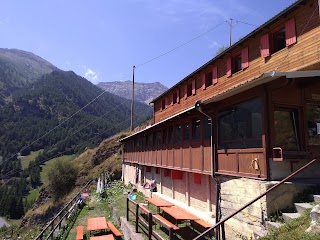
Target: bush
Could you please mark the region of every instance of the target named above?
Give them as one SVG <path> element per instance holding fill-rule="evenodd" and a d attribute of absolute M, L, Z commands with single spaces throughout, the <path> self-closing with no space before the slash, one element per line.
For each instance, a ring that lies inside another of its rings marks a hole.
<path fill-rule="evenodd" d="M 48 175 L 49 182 L 48 187 L 49 190 L 52 194 L 55 199 L 64 195 L 70 192 L 70 191 L 74 186 L 77 178 L 78 170 L 72 163 L 72 161 L 64 161 L 61 159 L 57 159 L 59 160 L 55 161 L 51 169 L 49 170 Z"/>

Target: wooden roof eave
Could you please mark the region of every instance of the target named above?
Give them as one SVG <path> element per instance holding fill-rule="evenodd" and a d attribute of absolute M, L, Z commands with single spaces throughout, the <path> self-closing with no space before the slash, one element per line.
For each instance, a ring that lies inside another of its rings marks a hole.
<path fill-rule="evenodd" d="M 150 103 L 153 103 L 159 99 L 186 80 L 191 78 L 196 74 L 211 64 L 213 64 L 217 59 L 221 58 L 225 55 L 232 51 L 235 48 L 242 44 L 249 39 L 253 37 L 257 34 L 262 31 L 283 16 L 287 16 L 289 12 L 295 10 L 295 8 L 300 6 L 304 4 L 306 0 L 297 0 L 297 1 L 279 13 L 256 29 L 251 32 L 247 35 L 222 52 L 197 69 L 181 80 L 173 86 L 151 101 Z"/>
<path fill-rule="evenodd" d="M 277 79 L 281 77 L 286 77 L 287 79 L 294 78 L 313 77 L 320 76 L 320 70 L 312 70 L 308 71 L 304 71 L 282 72 L 268 72 L 264 73 L 259 76 L 240 84 L 235 86 L 232 88 L 227 90 L 201 102 L 201 105 L 205 105 L 223 100 L 227 98 L 240 93 L 258 86 L 272 81 Z"/>

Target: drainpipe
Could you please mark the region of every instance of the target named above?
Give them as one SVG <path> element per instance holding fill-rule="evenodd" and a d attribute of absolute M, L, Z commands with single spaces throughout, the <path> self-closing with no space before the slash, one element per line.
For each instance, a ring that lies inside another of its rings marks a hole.
<path fill-rule="evenodd" d="M 212 178 L 215 180 L 216 184 L 216 209 L 215 214 L 216 218 L 216 222 L 219 222 L 221 218 L 221 211 L 220 200 L 221 190 L 220 192 L 221 187 L 220 178 L 215 174 L 215 170 L 214 157 L 216 155 L 216 151 L 213 145 L 213 139 L 214 141 L 213 134 L 213 120 L 214 116 L 209 114 L 209 113 L 204 112 L 202 108 L 202 100 L 198 100 L 195 104 L 195 109 L 197 110 L 206 116 L 211 119 L 211 154 Z M 220 240 L 220 228 L 217 228 L 215 232 L 215 238 L 216 240 Z M 222 228 L 222 232 L 223 238 L 224 240 L 224 225 Z"/>

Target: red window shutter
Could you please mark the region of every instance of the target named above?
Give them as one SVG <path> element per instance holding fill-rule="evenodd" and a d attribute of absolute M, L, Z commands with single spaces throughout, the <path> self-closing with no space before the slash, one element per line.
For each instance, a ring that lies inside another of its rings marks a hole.
<path fill-rule="evenodd" d="M 165 100 L 165 107 L 166 109 L 169 104 L 168 103 L 168 97 L 166 95 Z"/>
<path fill-rule="evenodd" d="M 215 66 L 214 68 L 213 66 L 212 73 L 212 81 L 213 85 L 218 83 L 218 75 L 217 66 Z"/>
<path fill-rule="evenodd" d="M 184 87 L 184 98 L 187 99 L 187 95 L 188 85 L 187 83 Z"/>
<path fill-rule="evenodd" d="M 195 173 L 194 174 L 194 183 L 197 184 L 201 184 L 201 174 Z"/>
<path fill-rule="evenodd" d="M 206 73 L 203 73 L 202 76 L 202 89 L 205 90 L 206 88 Z"/>
<path fill-rule="evenodd" d="M 180 95 L 179 97 L 180 93 L 179 95 L 179 89 L 177 89 L 176 95 L 177 97 L 176 102 L 179 103 L 180 101 Z"/>
<path fill-rule="evenodd" d="M 163 100 L 161 98 L 160 104 L 160 106 L 161 104 L 160 109 L 163 110 L 163 102 L 162 104 Z"/>
<path fill-rule="evenodd" d="M 160 168 L 158 167 L 156 167 L 156 174 L 159 174 L 160 172 Z"/>
<path fill-rule="evenodd" d="M 196 80 L 193 80 L 192 83 L 192 95 L 195 95 L 196 93 L 196 85 L 195 87 L 196 83 Z"/>
<path fill-rule="evenodd" d="M 173 180 L 178 179 L 182 179 L 183 173 L 182 171 L 174 170 L 172 170 L 171 175 L 171 179 Z"/>
<path fill-rule="evenodd" d="M 244 48 L 243 48 L 241 52 L 242 65 L 242 69 L 244 69 L 248 67 L 249 65 L 249 60 L 248 51 L 248 47 Z"/>
<path fill-rule="evenodd" d="M 226 67 L 226 76 L 229 77 L 230 77 L 232 73 L 231 72 L 231 58 L 230 56 L 227 60 Z"/>
<path fill-rule="evenodd" d="M 285 23 L 285 27 L 286 41 L 286 45 L 289 46 L 295 43 L 296 43 L 297 39 L 296 38 L 295 23 L 295 19 L 293 18 L 292 18 L 286 22 Z"/>
<path fill-rule="evenodd" d="M 268 33 L 264 35 L 260 38 L 260 49 L 261 57 L 264 58 L 269 56 L 270 55 L 269 40 L 269 35 Z"/>
<path fill-rule="evenodd" d="M 173 94 L 171 94 L 170 97 L 171 104 L 169 105 L 173 105 Z"/>

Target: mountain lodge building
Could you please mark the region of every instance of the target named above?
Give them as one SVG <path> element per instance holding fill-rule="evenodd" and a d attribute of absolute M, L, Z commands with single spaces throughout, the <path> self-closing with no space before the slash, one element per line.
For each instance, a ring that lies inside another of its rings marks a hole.
<path fill-rule="evenodd" d="M 190 74 L 152 101 L 154 105 L 153 125 L 120 140 L 123 144 L 123 181 L 137 184 L 141 190 L 146 182 L 156 181 L 157 193 L 197 213 L 210 222 L 217 214 L 226 216 L 265 191 L 273 185 L 310 161 L 320 153 L 320 24 L 318 0 L 299 0 Z M 254 229 L 260 227 L 271 213 L 291 206 L 295 195 L 307 187 L 302 183 L 320 178 L 320 164 L 316 163 L 309 168 L 298 174 L 292 182 L 267 195 L 227 222 L 236 232 L 251 234 Z"/>

